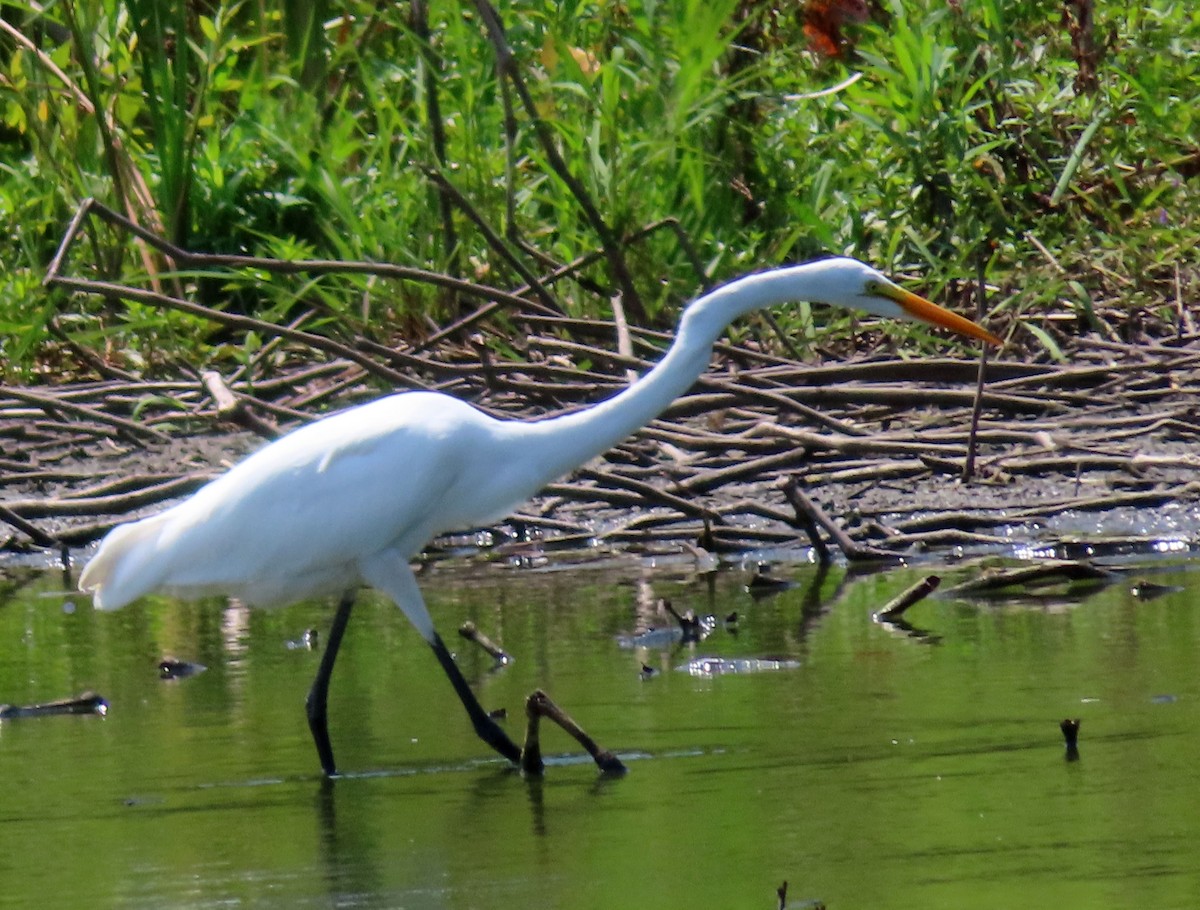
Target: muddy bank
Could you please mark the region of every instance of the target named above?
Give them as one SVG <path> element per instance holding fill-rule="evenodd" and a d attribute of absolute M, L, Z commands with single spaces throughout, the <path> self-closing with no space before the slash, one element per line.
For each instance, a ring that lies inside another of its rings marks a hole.
<path fill-rule="evenodd" d="M 809 547 L 808 522 L 779 487 L 789 478 L 857 541 L 902 555 L 937 548 L 1002 548 L 1086 535 L 1139 536 L 1188 542 L 1200 530 L 1200 460 L 1192 450 L 1199 429 L 1193 365 L 1200 357 L 1185 347 L 1129 348 L 1078 353 L 1089 365 L 991 363 L 972 432 L 974 362 L 963 360 L 877 361 L 810 367 L 774 359 L 742 367 L 726 352 L 717 370 L 643 432 L 549 489 L 497 529 L 472 529 L 434 548 L 484 546 L 519 552 L 600 545 L 654 552 L 800 550 Z M 273 436 L 317 414 L 378 395 L 366 381 L 345 382 L 350 366 L 334 364 L 301 383 L 268 386 L 232 381 L 227 386 L 245 420 L 214 396 L 211 382 L 144 384 L 111 381 L 35 390 L 0 390 L 1 551 L 12 553 L 88 545 L 115 523 L 149 512 L 192 490 Z M 473 386 L 460 378 L 449 391 L 498 414 L 527 419 L 600 400 L 621 383 L 613 378 L 569 383 L 572 405 L 539 408 L 538 401 L 568 397 L 565 383 L 512 378 L 524 364 L 509 364 L 507 384 L 493 362 Z M 304 411 L 301 399 L 340 385 L 341 392 Z M 974 438 L 974 477 L 963 478 Z"/>
<path fill-rule="evenodd" d="M 1001 307 L 987 327 L 1006 339 L 1000 357 L 982 367 L 970 346 L 949 338 L 926 339 L 926 350 L 957 351 L 959 356 L 901 356 L 879 325 L 858 317 L 823 351 L 820 332 L 802 353 L 766 312 L 744 318 L 714 350 L 709 372 L 638 435 L 548 489 L 499 530 L 477 529 L 445 545 L 501 543 L 518 548 L 607 544 L 655 550 L 739 551 L 798 546 L 848 531 L 848 545 L 905 554 L 933 547 L 998 547 L 1085 531 L 1189 538 L 1196 529 L 1198 459 L 1191 452 L 1200 431 L 1200 332 L 1179 294 L 1175 305 L 1069 309 L 1036 325 L 1016 322 Z M 122 352 L 57 329 L 40 358 L 47 375 L 77 379 L 37 388 L 0 387 L 0 553 L 86 547 L 114 525 L 186 494 L 251 449 L 318 416 L 406 388 L 443 391 L 502 418 L 533 419 L 594 405 L 648 371 L 674 339 L 670 333 L 628 325 L 618 301 L 609 320 L 568 317 L 554 296 L 523 285 L 512 292 L 378 263 L 301 262 L 202 255 L 178 249 L 92 200 L 80 207 L 48 272 L 48 285 L 115 305 L 133 301 L 212 328 L 194 355 L 208 361 L 203 373 L 173 351 L 154 352 L 155 362 L 133 362 Z M 359 319 L 298 298 L 294 321 L 285 326 L 198 302 L 186 290 L 123 286 L 74 273 L 68 252 L 95 219 L 130 232 L 176 263 L 235 276 L 370 274 L 381 282 L 375 306 L 397 318 Z M 444 326 L 398 317 L 385 301 L 403 282 L 418 279 L 455 291 L 454 322 Z M 983 279 L 976 288 L 957 286 L 957 309 L 989 310 Z M 546 281 L 583 280 L 588 259 L 555 271 Z M 709 281 L 697 262 L 698 288 Z"/>

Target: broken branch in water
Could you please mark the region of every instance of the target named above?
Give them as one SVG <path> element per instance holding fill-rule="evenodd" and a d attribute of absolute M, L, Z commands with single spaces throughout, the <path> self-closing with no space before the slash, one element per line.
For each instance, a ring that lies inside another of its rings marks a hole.
<path fill-rule="evenodd" d="M 903 615 L 907 609 L 928 596 L 937 589 L 941 581 L 940 577 L 936 575 L 929 575 L 919 581 L 894 598 L 873 615 L 877 621 L 886 621 L 896 619 Z"/>
<path fill-rule="evenodd" d="M 101 696 L 94 692 L 86 692 L 78 696 L 55 701 L 27 706 L 0 705 L 0 720 L 75 714 L 91 714 L 106 715 L 109 707 L 108 702 Z"/>
<path fill-rule="evenodd" d="M 521 768 L 526 774 L 537 775 L 543 774 L 544 766 L 540 748 L 539 723 L 542 717 L 550 718 L 580 743 L 593 759 L 600 770 L 607 774 L 623 774 L 627 770 L 616 754 L 603 749 L 541 690 L 536 690 L 526 699 L 527 730 L 520 763 Z"/>
<path fill-rule="evenodd" d="M 1064 737 L 1066 750 L 1066 757 L 1068 761 L 1073 761 L 1078 760 L 1079 756 L 1078 743 L 1078 735 L 1081 723 L 1080 719 L 1072 719 L 1068 718 L 1061 721 L 1060 726 L 1061 731 Z"/>
<path fill-rule="evenodd" d="M 1042 586 L 1064 582 L 1087 581 L 1110 581 L 1117 577 L 1115 572 L 1080 561 L 1055 560 L 1028 566 L 990 571 L 948 589 L 945 594 L 958 596 L 994 592 L 1020 586 Z"/>
<path fill-rule="evenodd" d="M 513 658 L 499 646 L 477 629 L 474 623 L 466 620 L 459 628 L 459 636 L 478 645 L 494 659 L 497 665 L 506 665 L 512 662 Z"/>

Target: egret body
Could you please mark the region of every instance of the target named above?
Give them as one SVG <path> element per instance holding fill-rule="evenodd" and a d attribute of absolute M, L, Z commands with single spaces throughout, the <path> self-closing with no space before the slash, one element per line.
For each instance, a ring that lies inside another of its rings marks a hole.
<path fill-rule="evenodd" d="M 547 484 L 616 445 L 658 415 L 706 370 L 715 341 L 731 320 L 760 307 L 800 300 L 858 309 L 885 317 L 922 320 L 997 345 L 1000 340 L 979 326 L 895 285 L 880 273 L 853 259 L 837 258 L 745 276 L 698 299 L 684 310 L 674 343 L 651 371 L 620 393 L 588 409 L 537 421 L 498 420 L 459 400 L 441 393 L 403 392 L 335 414 L 298 429 L 263 448 L 180 503 L 156 515 L 113 528 L 83 572 L 79 584 L 99 609 L 115 609 L 156 590 L 187 598 L 221 593 L 251 604 L 280 604 L 317 596 L 343 595 L 308 703 L 309 721 L 325 773 L 337 772 L 325 724 L 328 681 L 358 586 L 378 588 L 397 604 L 434 651 L 467 710 L 479 736 L 515 763 L 521 751 L 478 704 L 432 623 L 409 563 L 435 535 L 496 522 Z"/>

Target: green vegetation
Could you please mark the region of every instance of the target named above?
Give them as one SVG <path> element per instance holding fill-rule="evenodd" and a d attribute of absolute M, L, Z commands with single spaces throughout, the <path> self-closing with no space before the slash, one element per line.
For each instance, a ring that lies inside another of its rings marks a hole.
<path fill-rule="evenodd" d="M 919 276 L 921 290 L 958 308 L 970 309 L 976 273 L 986 269 L 992 323 L 1051 355 L 1064 336 L 1085 330 L 1132 338 L 1145 326 L 1175 327 L 1179 302 L 1200 287 L 1194 249 L 1200 214 L 1196 100 L 1200 95 L 1200 13 L 1190 4 L 1161 0 L 1130 6 L 1092 3 L 1000 2 L 929 4 L 906 0 L 875 3 L 870 21 L 845 26 L 852 43 L 838 60 L 814 52 L 801 15 L 749 0 L 646 0 L 502 4 L 499 9 L 516 79 L 497 76 L 497 36 L 486 28 L 486 3 L 388 4 L 311 0 L 166 4 L 150 0 L 18 0 L 4 6 L 0 49 L 0 354 L 10 379 L 49 379 L 84 369 L 59 342 L 63 335 L 126 366 L 149 369 L 180 356 L 195 365 L 243 355 L 253 336 L 231 343 L 204 319 L 147 305 L 43 290 L 40 280 L 79 201 L 91 195 L 189 250 L 274 257 L 376 260 L 452 274 L 503 289 L 525 284 L 517 267 L 538 275 L 606 247 L 608 255 L 552 288 L 558 304 L 572 314 L 607 314 L 611 293 L 623 287 L 629 316 L 669 326 L 674 308 L 707 281 L 828 252 L 853 254 L 893 272 Z M 414 337 L 470 307 L 431 285 L 348 275 L 269 277 L 256 271 L 169 274 L 169 262 L 113 229 L 96 226 L 73 249 L 67 273 L 164 291 L 269 321 L 288 322 L 309 311 L 305 329 L 332 335 L 365 331 L 384 343 Z M 816 328 L 799 307 L 783 324 L 803 344 L 845 325 L 844 315 Z M 676 218 L 696 255 L 670 229 L 622 242 L 666 216 Z M 450 183 L 464 205 L 438 188 Z"/>

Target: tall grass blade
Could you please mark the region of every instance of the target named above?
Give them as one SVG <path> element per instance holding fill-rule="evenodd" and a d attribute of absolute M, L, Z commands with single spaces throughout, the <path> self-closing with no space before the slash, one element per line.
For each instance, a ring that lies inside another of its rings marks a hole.
<path fill-rule="evenodd" d="M 1082 163 L 1084 153 L 1099 129 L 1111 112 L 1107 106 L 1101 106 L 1094 115 L 1091 121 L 1082 133 L 1075 144 L 1063 170 L 1050 197 L 1050 204 L 1055 207 L 1059 204 L 1076 172 Z"/>

